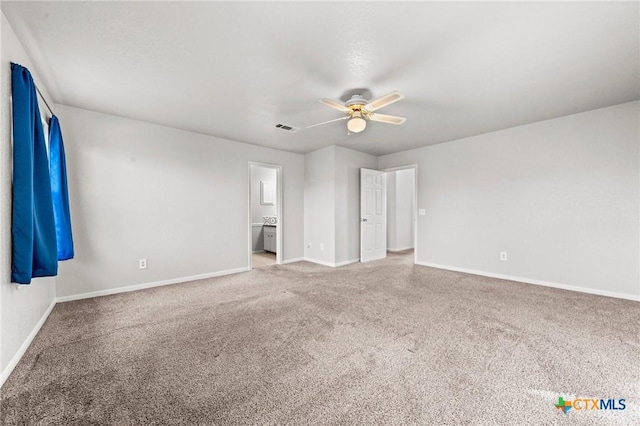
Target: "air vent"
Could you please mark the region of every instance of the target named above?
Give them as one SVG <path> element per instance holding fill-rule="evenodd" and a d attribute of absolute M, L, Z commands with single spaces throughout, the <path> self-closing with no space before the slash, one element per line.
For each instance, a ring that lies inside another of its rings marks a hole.
<path fill-rule="evenodd" d="M 300 129 L 295 127 L 279 123 L 280 124 L 276 124 L 275 127 L 288 132 L 293 133 L 298 131 Z"/>

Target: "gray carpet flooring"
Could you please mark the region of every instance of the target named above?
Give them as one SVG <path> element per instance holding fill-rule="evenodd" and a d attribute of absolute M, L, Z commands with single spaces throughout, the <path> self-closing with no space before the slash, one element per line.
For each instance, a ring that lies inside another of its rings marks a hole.
<path fill-rule="evenodd" d="M 14 372 L 2 388 L 0 421 L 3 425 L 28 424 L 96 425 L 323 424 L 637 424 L 640 417 L 640 303 L 457 273 L 413 265 L 411 254 L 399 253 L 384 260 L 332 269 L 304 262 L 260 268 L 246 273 L 57 305 Z M 558 398 L 626 398 L 626 411 L 569 411 L 566 415 L 553 407 Z"/>

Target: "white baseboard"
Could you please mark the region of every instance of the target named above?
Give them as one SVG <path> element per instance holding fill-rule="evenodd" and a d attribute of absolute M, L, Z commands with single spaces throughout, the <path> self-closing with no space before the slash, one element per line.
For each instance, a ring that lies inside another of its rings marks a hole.
<path fill-rule="evenodd" d="M 640 301 L 640 296 L 603 290 L 593 289 L 585 287 L 562 284 L 513 276 L 488 272 L 436 264 L 425 262 L 420 262 L 416 261 L 414 264 L 441 269 L 471 274 L 506 280 L 555 288 L 603 296 L 623 299 L 635 301 Z"/>
<path fill-rule="evenodd" d="M 353 263 L 359 262 L 361 260 L 358 258 L 336 263 L 319 260 L 305 257 L 303 260 L 306 261 L 313 263 L 319 264 L 324 266 L 333 267 L 333 268 L 347 265 Z"/>
<path fill-rule="evenodd" d="M 251 252 L 253 253 L 251 254 L 262 253 L 267 252 L 264 250 L 255 250 Z"/>
<path fill-rule="evenodd" d="M 306 257 L 304 257 L 303 260 L 309 262 L 317 264 L 324 266 L 333 267 L 335 267 L 336 266 L 332 263 L 324 261 Z"/>
<path fill-rule="evenodd" d="M 288 259 L 283 261 L 282 264 L 287 264 L 303 261 L 306 259 L 304 257 L 300 257 L 298 258 Z"/>
<path fill-rule="evenodd" d="M 79 294 L 59 297 L 55 301 L 59 303 L 84 299 L 121 293 L 174 284 L 228 275 L 250 271 L 249 267 L 243 267 L 234 269 L 178 278 L 123 287 Z"/>
<path fill-rule="evenodd" d="M 348 261 L 339 262 L 334 264 L 334 267 L 338 267 L 343 266 L 354 263 L 360 262 L 360 258 L 355 258 L 357 259 L 346 260 Z"/>
<path fill-rule="evenodd" d="M 396 248 L 387 248 L 387 251 L 394 252 L 398 252 L 407 250 L 415 248 L 412 246 L 408 246 L 410 247 Z"/>
<path fill-rule="evenodd" d="M 38 322 L 34 327 L 21 346 L 11 360 L 4 370 L 0 375 L 0 388 L 1 388 L 16 366 L 21 359 L 28 348 L 44 323 L 49 316 L 56 304 L 55 298 L 51 303 Z"/>

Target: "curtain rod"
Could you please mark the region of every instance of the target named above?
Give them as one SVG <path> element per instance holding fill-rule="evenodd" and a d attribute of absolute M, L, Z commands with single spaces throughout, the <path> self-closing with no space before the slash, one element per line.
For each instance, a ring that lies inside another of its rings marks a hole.
<path fill-rule="evenodd" d="M 34 82 L 34 85 L 38 94 L 39 94 L 41 98 L 44 102 L 46 106 L 52 115 L 55 115 L 52 109 L 47 102 L 45 98 L 42 94 L 40 90 L 37 85 L 36 86 Z"/>

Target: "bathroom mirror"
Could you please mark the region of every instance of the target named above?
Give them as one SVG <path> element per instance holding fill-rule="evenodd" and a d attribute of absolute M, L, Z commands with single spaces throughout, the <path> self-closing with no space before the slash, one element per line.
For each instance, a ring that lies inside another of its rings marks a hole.
<path fill-rule="evenodd" d="M 274 186 L 272 182 L 260 181 L 261 188 L 261 192 L 260 203 L 262 205 L 275 205 Z"/>

